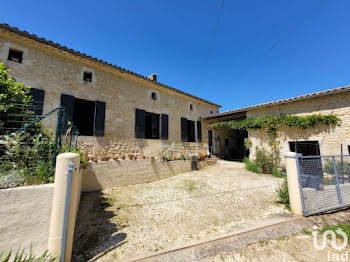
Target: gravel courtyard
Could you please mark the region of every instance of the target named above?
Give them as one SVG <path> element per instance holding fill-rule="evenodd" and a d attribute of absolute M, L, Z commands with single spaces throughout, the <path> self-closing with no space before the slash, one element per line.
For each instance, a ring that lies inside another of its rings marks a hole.
<path fill-rule="evenodd" d="M 282 205 L 277 203 L 275 190 L 283 181 L 270 175 L 255 174 L 247 171 L 242 163 L 232 162 L 219 160 L 217 163 L 201 170 L 182 174 L 166 179 L 144 184 L 117 187 L 100 193 L 86 193 L 82 195 L 81 206 L 78 216 L 73 257 L 74 261 L 85 261 L 90 259 L 94 261 L 116 260 L 132 256 L 148 254 L 166 249 L 184 245 L 195 241 L 208 239 L 229 233 L 237 227 L 262 220 L 270 216 L 282 215 L 288 212 Z"/>

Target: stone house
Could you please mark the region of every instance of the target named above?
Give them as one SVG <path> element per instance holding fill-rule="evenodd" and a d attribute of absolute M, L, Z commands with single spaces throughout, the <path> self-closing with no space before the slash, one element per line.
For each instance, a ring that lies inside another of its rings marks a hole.
<path fill-rule="evenodd" d="M 337 155 L 350 153 L 350 86 L 346 86 L 333 89 L 312 93 L 292 98 L 260 104 L 202 117 L 202 121 L 207 124 L 221 121 L 240 120 L 251 117 L 286 114 L 295 115 L 326 114 L 333 114 L 339 117 L 342 121 L 341 125 L 329 127 L 324 125 L 319 125 L 305 129 L 300 129 L 283 127 L 278 133 L 280 157 L 284 162 L 284 154 L 289 151 L 297 152 L 306 155 Z M 212 140 L 214 153 L 224 158 L 231 159 L 240 159 L 248 155 L 247 150 L 244 145 L 244 138 L 249 138 L 251 145 L 249 158 L 254 158 L 256 146 L 270 150 L 271 148 L 269 144 L 271 140 L 264 131 L 256 131 L 240 132 L 223 128 L 218 128 L 210 131 L 213 138 Z"/>
<path fill-rule="evenodd" d="M 155 155 L 160 152 L 167 151 L 171 153 L 195 153 L 201 150 L 208 150 L 208 131 L 206 126 L 201 123 L 200 116 L 218 113 L 219 105 L 158 82 L 155 74 L 151 74 L 148 78 L 52 42 L 5 24 L 0 24 L 0 62 L 4 63 L 11 71 L 11 75 L 21 82 L 32 87 L 32 93 L 36 103 L 43 104 L 43 108 L 37 108 L 36 114 L 43 114 L 60 105 L 65 108 L 65 112 L 79 129 L 79 145 L 82 150 L 97 158 L 131 154 L 140 155 Z M 51 128 L 55 128 L 55 123 L 47 123 Z"/>

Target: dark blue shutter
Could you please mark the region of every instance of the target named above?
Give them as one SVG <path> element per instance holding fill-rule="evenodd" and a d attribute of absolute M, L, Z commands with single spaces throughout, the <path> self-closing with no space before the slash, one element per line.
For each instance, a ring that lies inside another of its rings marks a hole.
<path fill-rule="evenodd" d="M 28 107 L 29 110 L 34 112 L 34 114 L 39 116 L 42 115 L 43 109 L 44 97 L 45 91 L 40 89 L 32 88 L 31 87 L 28 95 L 31 96 L 31 106 Z"/>
<path fill-rule="evenodd" d="M 182 142 L 186 142 L 188 141 L 187 126 L 187 119 L 185 118 L 181 118 L 181 140 Z"/>
<path fill-rule="evenodd" d="M 95 103 L 95 110 L 94 129 L 94 136 L 104 136 L 105 126 L 105 114 L 106 104 L 105 102 L 97 101 Z"/>
<path fill-rule="evenodd" d="M 201 122 L 199 121 L 197 121 L 197 140 L 198 142 L 202 142 L 202 129 Z"/>
<path fill-rule="evenodd" d="M 61 106 L 63 107 L 65 116 L 67 116 L 68 117 L 70 121 L 72 121 L 74 112 L 74 96 L 63 94 L 61 96 Z"/>
<path fill-rule="evenodd" d="M 163 139 L 167 140 L 168 138 L 168 115 L 166 114 L 162 114 L 161 117 L 161 139 Z"/>
<path fill-rule="evenodd" d="M 73 118 L 74 110 L 74 96 L 63 94 L 61 96 L 61 106 L 63 109 L 63 113 L 61 121 L 61 134 L 65 134 L 70 125 L 69 125 L 68 121 L 72 122 Z"/>
<path fill-rule="evenodd" d="M 145 138 L 145 110 L 137 109 L 136 108 L 135 119 L 135 137 L 138 138 Z"/>

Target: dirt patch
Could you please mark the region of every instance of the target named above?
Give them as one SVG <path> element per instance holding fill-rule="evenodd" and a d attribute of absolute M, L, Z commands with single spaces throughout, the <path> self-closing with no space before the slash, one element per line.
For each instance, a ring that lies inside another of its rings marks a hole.
<path fill-rule="evenodd" d="M 113 249 L 123 244 L 123 242 L 126 238 L 126 234 L 118 231 L 123 227 L 121 226 L 110 222 L 110 219 L 115 218 L 115 214 L 111 211 L 106 210 L 111 206 L 110 199 L 106 198 L 101 192 L 94 192 L 90 193 L 83 193 L 81 197 L 79 210 L 74 235 L 74 243 L 72 257 L 72 261 L 87 261 L 98 253 L 104 252 L 109 248 Z M 101 243 L 106 243 L 109 242 L 110 247 L 101 246 Z"/>
<path fill-rule="evenodd" d="M 106 230 L 97 234 L 102 237 L 96 241 L 93 248 L 89 249 L 89 254 L 95 254 L 94 260 L 120 259 L 141 254 L 148 254 L 188 243 L 193 241 L 216 237 L 231 232 L 238 226 L 268 218 L 272 215 L 282 215 L 289 212 L 281 205 L 276 203 L 276 195 L 274 191 L 282 181 L 269 175 L 261 175 L 246 171 L 241 163 L 219 161 L 215 165 L 196 171 L 179 175 L 174 177 L 145 184 L 126 186 L 104 191 L 102 197 L 108 200 L 108 206 L 103 208 L 106 215 L 98 215 L 93 218 L 98 220 L 86 224 L 99 225 L 106 223 L 110 225 L 97 230 Z M 121 233 L 125 234 L 126 238 L 123 245 L 113 243 L 113 235 Z M 90 231 L 89 227 L 84 226 L 85 230 Z M 84 234 L 80 238 L 83 242 Z"/>
<path fill-rule="evenodd" d="M 350 248 L 339 251 L 332 248 L 330 239 L 327 242 L 326 248 L 322 250 L 316 250 L 313 245 L 313 237 L 306 234 L 300 234 L 275 240 L 261 241 L 251 245 L 234 254 L 228 253 L 222 253 L 210 259 L 202 261 L 205 262 L 223 262 L 221 261 L 230 262 L 246 262 L 257 261 L 261 262 L 280 261 L 296 262 L 305 261 L 315 262 L 328 261 L 328 251 L 332 257 L 333 254 L 342 255 L 346 251 L 350 251 Z M 322 239 L 318 238 L 318 243 L 322 243 Z M 338 241 L 337 245 L 341 245 L 343 241 Z"/>

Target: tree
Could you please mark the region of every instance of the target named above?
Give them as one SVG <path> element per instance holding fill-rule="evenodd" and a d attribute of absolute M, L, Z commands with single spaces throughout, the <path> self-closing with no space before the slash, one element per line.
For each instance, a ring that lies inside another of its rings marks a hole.
<path fill-rule="evenodd" d="M 9 75 L 10 70 L 2 63 L 0 63 L 0 134 L 2 135 L 11 133 L 15 130 L 21 127 L 32 119 L 32 115 L 28 109 L 31 102 L 31 97 L 29 94 L 30 87 L 26 86 L 22 83 L 17 82 L 17 80 Z"/>

